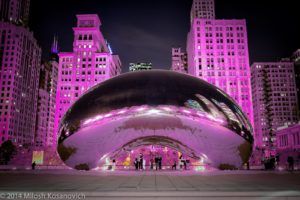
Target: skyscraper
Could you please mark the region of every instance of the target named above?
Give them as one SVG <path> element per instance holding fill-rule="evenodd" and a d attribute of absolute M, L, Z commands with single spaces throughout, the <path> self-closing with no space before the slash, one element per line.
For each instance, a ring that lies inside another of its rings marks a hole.
<path fill-rule="evenodd" d="M 187 44 L 188 64 L 188 73 L 192 75 L 200 78 L 220 88 L 228 94 L 240 105 L 251 121 L 252 121 L 252 103 L 251 94 L 250 71 L 246 23 L 245 19 L 239 20 L 215 19 L 213 14 L 209 15 L 205 13 L 209 9 L 209 13 L 215 13 L 212 10 L 213 0 L 208 1 L 204 0 L 194 0 L 192 11 L 192 20 L 190 32 L 188 34 Z M 207 8 L 200 6 L 196 7 L 197 3 L 200 4 L 206 5 Z"/>
<path fill-rule="evenodd" d="M 19 145 L 32 145 L 34 141 L 35 125 L 36 120 L 37 102 L 39 76 L 41 57 L 41 50 L 34 37 L 32 32 L 30 32 L 28 28 L 15 24 L 15 19 L 8 23 L 4 17 L 0 23 L 0 81 L 1 94 L 0 99 L 0 144 L 4 141 L 9 139 Z M 2 17 L 6 13 L 10 13 L 12 9 L 16 10 L 29 9 L 20 7 L 23 5 L 22 1 L 9 1 L 1 0 L 1 12 Z M 26 1 L 26 6 L 29 5 L 29 1 Z M 10 2 L 9 6 L 5 5 Z M 28 11 L 26 11 L 27 15 L 28 17 Z"/>
<path fill-rule="evenodd" d="M 47 147 L 51 146 L 55 143 L 54 132 L 54 125 L 56 106 L 56 96 L 58 73 L 58 62 L 57 58 L 58 48 L 57 40 L 55 37 L 53 43 L 51 50 L 50 57 L 50 61 L 46 61 L 42 63 L 40 73 L 39 86 L 37 106 L 37 117 L 35 137 L 35 147 Z"/>
<path fill-rule="evenodd" d="M 147 70 L 151 70 L 152 68 L 152 63 L 130 63 L 129 66 L 129 71 L 136 71 Z"/>
<path fill-rule="evenodd" d="M 297 93 L 298 105 L 298 114 L 300 114 L 300 103 L 299 105 L 300 97 L 300 49 L 297 50 L 293 53 L 291 58 L 294 63 L 295 78 L 296 82 Z"/>
<path fill-rule="evenodd" d="M 20 25 L 27 25 L 28 23 L 29 16 L 30 0 L 0 0 L 0 20 L 3 21 L 12 23 Z"/>
<path fill-rule="evenodd" d="M 172 65 L 171 70 L 183 73 L 187 73 L 187 66 L 188 68 L 187 61 L 187 53 L 183 52 L 182 52 L 181 48 L 172 48 Z"/>
<path fill-rule="evenodd" d="M 55 122 L 55 128 L 54 133 L 56 136 L 59 126 L 60 120 L 71 105 L 86 91 L 93 86 L 103 81 L 120 74 L 121 70 L 121 63 L 119 57 L 113 54 L 107 42 L 104 38 L 100 30 L 101 22 L 98 15 L 91 14 L 89 15 L 77 15 L 77 26 L 73 29 L 74 33 L 73 52 L 63 52 L 59 53 L 59 66 L 56 107 Z"/>
<path fill-rule="evenodd" d="M 293 124 L 298 122 L 297 107 L 297 96 L 294 73 L 294 67 L 293 62 L 287 60 L 283 60 L 279 62 L 269 62 L 253 63 L 251 67 L 251 72 L 252 76 L 251 78 L 253 102 L 255 135 L 255 146 L 265 151 L 265 156 L 268 157 L 270 153 L 274 153 L 276 144 L 276 135 L 274 134 L 277 128 L 289 124 Z"/>

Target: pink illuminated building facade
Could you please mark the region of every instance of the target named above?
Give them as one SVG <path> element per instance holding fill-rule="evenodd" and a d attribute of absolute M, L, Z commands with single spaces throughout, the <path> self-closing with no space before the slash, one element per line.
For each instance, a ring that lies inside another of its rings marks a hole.
<path fill-rule="evenodd" d="M 276 143 L 277 149 L 277 154 L 279 157 L 279 163 L 284 166 L 285 166 L 288 156 L 289 156 L 293 157 L 296 162 L 298 159 L 298 165 L 299 167 L 300 151 L 300 124 L 298 123 L 299 124 L 295 124 L 287 126 L 279 127 L 276 132 L 276 137 L 277 145 Z"/>
<path fill-rule="evenodd" d="M 251 122 L 253 121 L 250 74 L 250 70 L 247 35 L 246 20 L 237 20 L 215 19 L 214 2 L 213 0 L 194 0 L 191 12 L 191 28 L 188 34 L 187 43 L 188 65 L 188 73 L 206 81 L 220 88 L 232 97 L 239 105 L 248 116 Z"/>
<path fill-rule="evenodd" d="M 300 96 L 300 49 L 298 49 L 292 54 L 291 59 L 294 63 L 295 76 L 297 91 L 297 98 L 299 102 Z M 298 103 L 298 114 L 300 114 L 300 106 Z"/>
<path fill-rule="evenodd" d="M 191 18 L 191 23 L 195 18 L 208 19 L 215 19 L 215 9 L 214 0 L 193 0 L 193 2 L 191 12 L 190 14 Z"/>
<path fill-rule="evenodd" d="M 187 73 L 187 53 L 184 52 L 183 53 L 181 48 L 172 48 L 172 65 L 171 70 L 174 71 L 183 73 Z"/>
<path fill-rule="evenodd" d="M 0 94 L 0 144 L 7 140 L 11 140 L 18 145 L 32 145 L 34 142 L 35 127 L 37 107 L 38 88 L 41 56 L 41 50 L 31 31 L 20 23 L 13 23 L 20 18 L 14 18 L 14 13 L 24 13 L 28 15 L 27 7 L 20 6 L 19 3 L 24 1 L 1 1 L 0 3 L 1 16 L 0 29 Z M 30 4 L 28 0 L 26 4 Z M 9 6 L 5 4 L 9 2 Z M 14 10 L 14 12 L 9 11 Z"/>
<path fill-rule="evenodd" d="M 58 51 L 58 47 L 56 38 L 55 37 L 51 50 L 51 57 L 50 61 L 46 61 L 42 63 L 40 73 L 39 86 L 37 108 L 37 116 L 35 138 L 35 147 L 41 148 L 46 147 L 51 147 L 55 143 L 54 132 L 54 125 L 56 106 L 56 96 L 58 73 L 58 59 L 57 55 Z"/>
<path fill-rule="evenodd" d="M 0 20 L 2 21 L 6 21 L 15 24 L 22 25 L 26 25 L 27 27 L 29 16 L 30 0 L 0 0 Z"/>
<path fill-rule="evenodd" d="M 276 129 L 287 124 L 294 124 L 298 122 L 297 99 L 297 95 L 294 72 L 294 67 L 293 62 L 287 60 L 283 60 L 279 62 L 270 62 L 252 63 L 251 70 L 252 78 L 251 76 L 252 91 L 254 115 L 255 139 L 255 145 L 263 151 L 266 157 L 275 152 L 276 144 Z"/>
<path fill-rule="evenodd" d="M 121 70 L 121 63 L 119 57 L 113 54 L 110 47 L 104 38 L 100 30 L 101 22 L 98 15 L 77 15 L 77 25 L 74 29 L 73 27 L 74 33 L 73 52 L 65 52 L 59 53 L 59 65 L 56 108 L 55 121 L 55 130 L 54 128 L 55 139 L 57 133 L 60 121 L 69 107 L 84 93 L 93 86 L 103 81 L 120 74 Z"/>

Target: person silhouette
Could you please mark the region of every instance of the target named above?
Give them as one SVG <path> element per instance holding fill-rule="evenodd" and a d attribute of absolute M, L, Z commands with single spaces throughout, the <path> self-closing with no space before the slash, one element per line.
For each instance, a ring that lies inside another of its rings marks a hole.
<path fill-rule="evenodd" d="M 36 163 L 35 160 L 32 164 L 32 170 L 35 170 Z"/>
<path fill-rule="evenodd" d="M 288 163 L 288 167 L 290 171 L 293 171 L 294 169 L 294 158 L 292 156 L 288 156 L 287 161 Z"/>
<path fill-rule="evenodd" d="M 157 171 L 159 167 L 159 158 L 157 154 L 155 157 L 155 167 Z"/>
<path fill-rule="evenodd" d="M 162 156 L 160 154 L 158 162 L 159 161 L 158 163 L 159 165 L 159 170 L 163 169 L 162 168 Z"/>
<path fill-rule="evenodd" d="M 177 164 L 175 160 L 172 166 L 172 171 L 173 169 L 176 170 L 176 169 Z"/>
<path fill-rule="evenodd" d="M 142 170 L 143 170 L 143 155 L 144 154 L 140 153 L 139 158 L 139 169 Z"/>
<path fill-rule="evenodd" d="M 137 158 L 135 158 L 134 164 L 135 166 L 135 168 L 137 171 L 139 167 L 139 163 Z"/>

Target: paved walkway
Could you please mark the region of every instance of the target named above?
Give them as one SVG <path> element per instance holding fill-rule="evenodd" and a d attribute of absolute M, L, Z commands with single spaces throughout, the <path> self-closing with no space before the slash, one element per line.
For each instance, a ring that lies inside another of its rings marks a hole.
<path fill-rule="evenodd" d="M 67 170 L 57 170 L 47 171 L 41 170 L 39 171 L 4 171 L 0 172 L 0 200 L 3 193 L 17 192 L 23 197 L 24 193 L 28 194 L 32 192 L 37 195 L 49 193 L 56 194 L 82 194 L 88 199 L 173 199 L 207 199 L 295 199 L 300 200 L 300 173 L 252 171 L 216 171 L 197 173 L 191 171 L 186 173 L 166 171 L 164 172 L 101 172 L 96 171 L 86 172 Z"/>

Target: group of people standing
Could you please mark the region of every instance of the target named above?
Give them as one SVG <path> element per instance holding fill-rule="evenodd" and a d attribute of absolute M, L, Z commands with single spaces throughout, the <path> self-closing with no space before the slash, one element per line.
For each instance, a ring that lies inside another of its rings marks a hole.
<path fill-rule="evenodd" d="M 145 169 L 145 163 L 146 163 L 143 157 L 143 155 L 144 154 L 140 153 L 138 158 L 135 158 L 134 165 L 135 165 L 135 169 L 137 170 L 141 170 Z"/>
<path fill-rule="evenodd" d="M 155 158 L 151 157 L 150 162 L 150 169 L 153 170 L 161 170 L 162 168 L 162 156 L 158 154 L 153 157 Z M 135 170 L 145 170 L 146 162 L 142 153 L 140 153 L 138 157 L 135 158 L 134 162 Z M 184 158 L 182 154 L 179 158 L 179 163 L 180 169 L 188 170 L 187 169 L 187 164 L 189 161 Z M 177 161 L 175 160 L 172 166 L 172 170 L 176 170 L 177 165 Z"/>
<path fill-rule="evenodd" d="M 181 171 L 182 169 L 187 170 L 187 164 L 189 161 L 190 160 L 186 160 L 183 156 L 184 155 L 180 155 L 179 160 L 179 164 Z M 172 170 L 176 170 L 177 164 L 175 160 L 172 166 Z"/>
<path fill-rule="evenodd" d="M 150 169 L 153 170 L 154 168 L 154 163 L 155 165 L 155 169 L 157 170 L 161 170 L 162 168 L 162 156 L 158 155 L 156 155 L 154 159 L 152 157 L 150 160 Z M 144 158 L 142 153 L 140 153 L 138 157 L 134 159 L 134 165 L 136 170 L 144 170 L 145 168 L 146 162 Z"/>
<path fill-rule="evenodd" d="M 161 170 L 162 168 L 162 157 L 160 155 L 156 155 L 154 160 L 155 162 L 155 169 L 157 170 Z M 153 164 L 151 166 L 152 166 L 151 169 L 153 169 Z M 152 163 L 153 163 L 153 159 L 152 158 Z"/>

